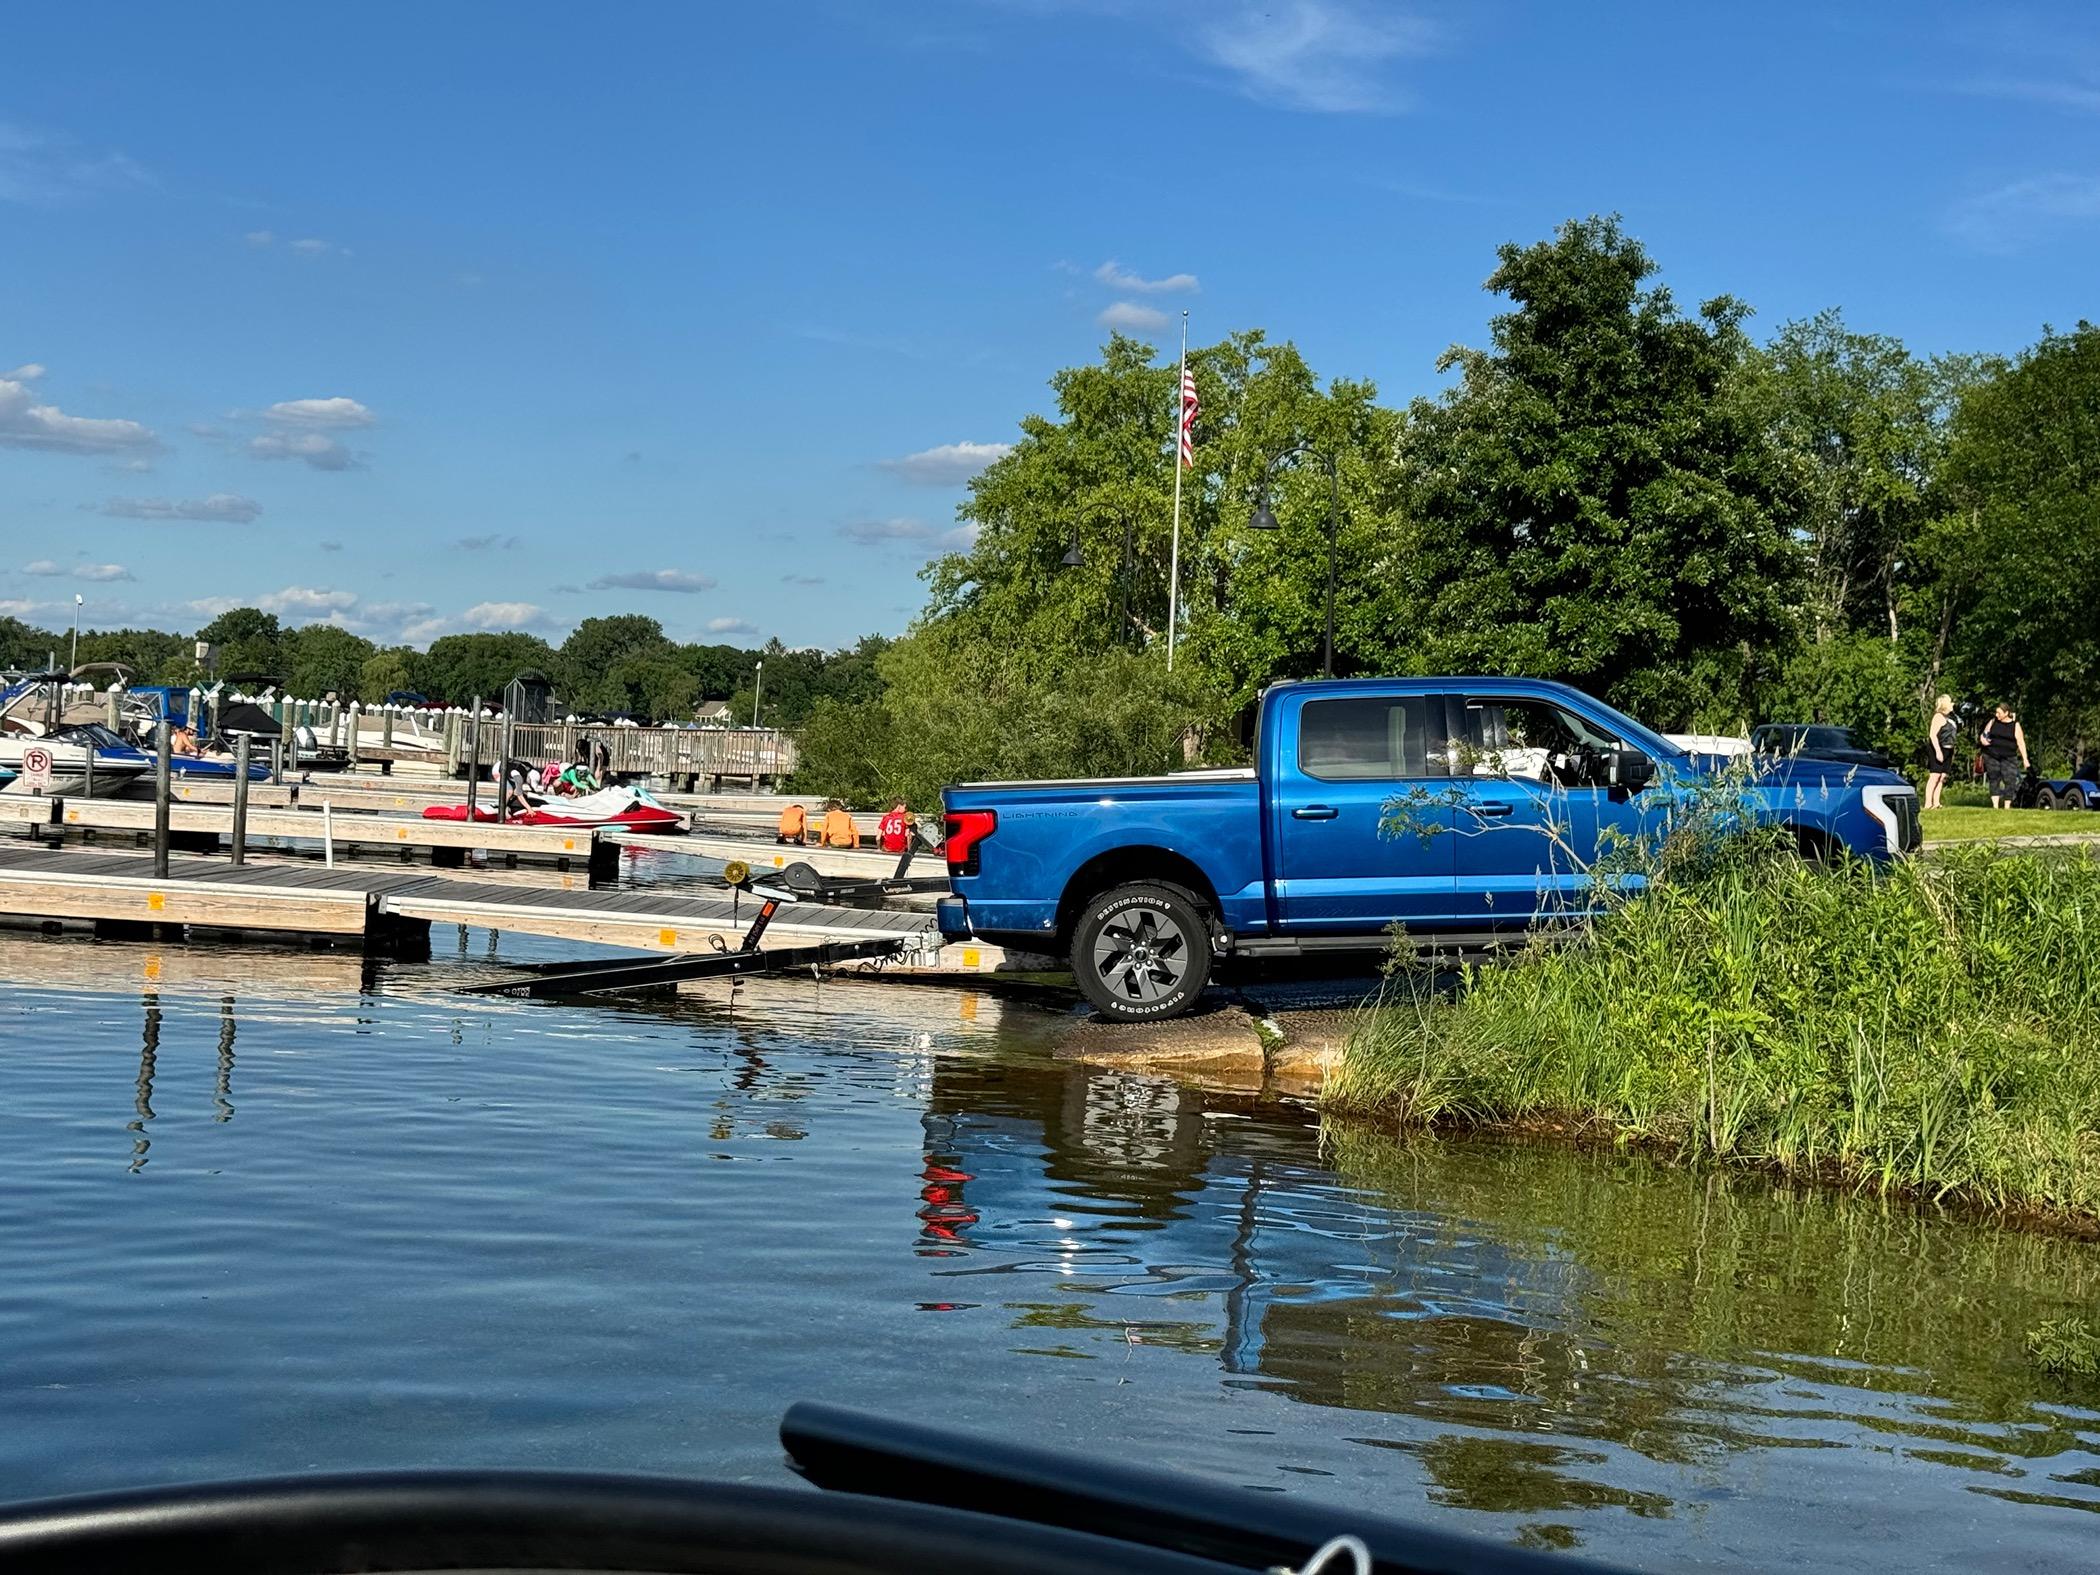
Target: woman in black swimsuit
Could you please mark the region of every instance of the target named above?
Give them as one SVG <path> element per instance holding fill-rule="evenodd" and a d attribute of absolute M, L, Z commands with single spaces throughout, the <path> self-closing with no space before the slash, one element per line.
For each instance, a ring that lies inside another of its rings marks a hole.
<path fill-rule="evenodd" d="M 1942 694 L 1937 698 L 1933 715 L 1928 727 L 1926 749 L 1927 773 L 1923 809 L 1939 809 L 1946 781 L 1953 765 L 1952 752 L 1958 731 L 1952 717 L 1954 703 L 1950 696 Z"/>

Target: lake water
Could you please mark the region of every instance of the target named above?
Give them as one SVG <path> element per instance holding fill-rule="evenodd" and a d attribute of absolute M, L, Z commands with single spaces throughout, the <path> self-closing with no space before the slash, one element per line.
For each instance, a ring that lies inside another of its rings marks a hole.
<path fill-rule="evenodd" d="M 1321 1134 L 1310 1116 L 1054 1060 L 1068 1017 L 955 989 L 793 980 L 710 986 L 656 1002 L 581 1008 L 461 997 L 451 988 L 499 962 L 557 954 L 539 943 L 440 930 L 430 963 L 0 936 L 0 1493 L 11 1497 L 229 1475 L 412 1465 L 570 1466 L 786 1481 L 773 1429 L 789 1401 L 811 1396 L 1516 1540 L 1659 1568 L 2090 1569 L 2100 1541 L 2100 1386 L 2033 1371 L 2021 1340 L 2040 1319 L 2100 1305 L 2100 1248 L 1562 1149 Z"/>

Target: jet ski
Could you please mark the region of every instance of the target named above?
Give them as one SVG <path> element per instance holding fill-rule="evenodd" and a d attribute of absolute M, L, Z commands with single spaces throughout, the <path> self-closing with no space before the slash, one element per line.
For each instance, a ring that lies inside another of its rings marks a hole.
<path fill-rule="evenodd" d="M 617 787 L 575 797 L 526 795 L 530 807 L 510 813 L 508 823 L 523 826 L 556 826 L 576 828 L 612 826 L 650 832 L 681 834 L 689 829 L 689 819 L 665 806 L 643 788 Z M 437 820 L 467 820 L 468 814 L 466 805 L 435 805 L 424 808 L 422 817 Z M 476 805 L 473 819 L 493 823 L 498 817 L 493 806 Z"/>

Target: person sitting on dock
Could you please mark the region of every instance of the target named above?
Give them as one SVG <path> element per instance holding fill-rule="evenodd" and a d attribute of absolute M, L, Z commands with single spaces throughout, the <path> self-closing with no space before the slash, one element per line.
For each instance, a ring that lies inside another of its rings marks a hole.
<path fill-rule="evenodd" d="M 880 847 L 887 853 L 902 854 L 910 846 L 912 825 L 911 819 L 906 802 L 900 799 L 894 802 L 891 810 L 882 817 L 878 826 Z"/>
<path fill-rule="evenodd" d="M 778 818 L 776 843 L 800 845 L 806 841 L 807 829 L 807 811 L 804 805 L 797 803 L 785 807 Z"/>
<path fill-rule="evenodd" d="M 823 844 L 828 847 L 851 849 L 859 846 L 859 834 L 854 822 L 839 800 L 828 800 L 822 831 Z"/>

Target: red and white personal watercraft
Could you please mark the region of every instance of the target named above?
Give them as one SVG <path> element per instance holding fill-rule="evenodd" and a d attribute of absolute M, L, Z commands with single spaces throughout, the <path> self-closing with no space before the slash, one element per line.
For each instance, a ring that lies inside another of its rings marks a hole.
<path fill-rule="evenodd" d="M 556 826 L 581 827 L 615 826 L 642 831 L 674 834 L 689 831 L 689 819 L 663 805 L 643 788 L 615 787 L 576 797 L 533 797 L 533 807 L 511 813 L 508 823 L 523 826 Z M 423 809 L 423 818 L 446 820 L 467 820 L 466 805 L 435 805 Z M 474 818 L 477 822 L 494 822 L 497 818 L 494 806 L 476 806 Z"/>

